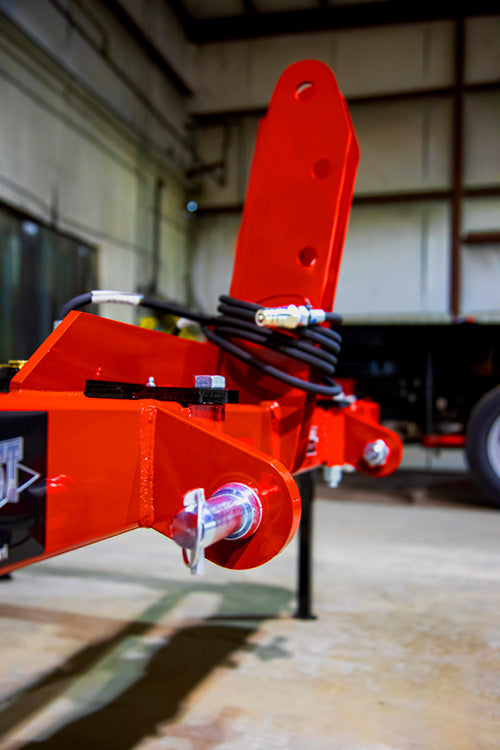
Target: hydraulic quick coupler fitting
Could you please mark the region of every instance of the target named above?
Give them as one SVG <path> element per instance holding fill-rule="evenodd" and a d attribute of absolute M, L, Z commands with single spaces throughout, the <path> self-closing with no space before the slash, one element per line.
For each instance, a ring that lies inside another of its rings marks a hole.
<path fill-rule="evenodd" d="M 255 322 L 260 327 L 270 327 L 294 329 L 301 326 L 305 326 L 323 323 L 326 318 L 326 311 L 319 309 L 311 309 L 304 305 L 298 306 L 291 304 L 287 306 L 272 308 L 263 308 L 258 310 L 255 315 Z"/>

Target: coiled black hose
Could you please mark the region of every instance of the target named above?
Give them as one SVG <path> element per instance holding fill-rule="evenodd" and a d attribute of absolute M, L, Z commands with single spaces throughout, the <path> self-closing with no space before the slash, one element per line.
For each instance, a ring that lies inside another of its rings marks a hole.
<path fill-rule="evenodd" d="M 254 324 L 255 314 L 262 306 L 257 304 L 243 301 L 222 295 L 219 299 L 218 312 L 221 314 L 208 325 L 202 325 L 202 329 L 207 339 L 243 362 L 278 380 L 296 388 L 319 395 L 334 397 L 342 392 L 341 386 L 332 378 L 335 371 L 341 346 L 341 336 L 337 331 L 316 325 L 301 327 L 285 332 L 276 329 L 262 328 Z M 250 342 L 287 356 L 291 359 L 305 363 L 319 371 L 321 375 L 319 383 L 297 377 L 256 357 L 255 352 L 246 350 L 240 343 L 235 343 L 233 339 Z M 327 313 L 327 319 L 331 325 L 340 323 L 340 316 L 334 313 Z"/>
<path fill-rule="evenodd" d="M 342 393 L 342 387 L 333 379 L 341 346 L 341 337 L 338 331 L 315 324 L 285 331 L 260 327 L 255 322 L 255 313 L 263 306 L 224 295 L 219 298 L 217 317 L 192 312 L 174 304 L 136 295 L 135 304 L 164 313 L 171 314 L 198 322 L 207 339 L 234 357 L 269 376 L 296 388 L 325 397 L 333 397 Z M 259 358 L 253 349 L 248 351 L 241 343 L 245 341 L 266 348 L 308 365 L 321 375 L 318 382 L 300 378 Z M 59 319 L 63 318 L 69 311 L 89 304 L 93 301 L 91 292 L 67 302 L 60 310 Z M 337 313 L 326 313 L 326 320 L 331 326 L 340 324 L 341 318 Z"/>

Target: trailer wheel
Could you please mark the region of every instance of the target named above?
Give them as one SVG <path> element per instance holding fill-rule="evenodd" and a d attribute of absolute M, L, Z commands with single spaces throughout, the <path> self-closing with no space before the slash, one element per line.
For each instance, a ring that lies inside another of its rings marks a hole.
<path fill-rule="evenodd" d="M 466 453 L 471 472 L 479 485 L 486 495 L 496 506 L 500 507 L 500 386 L 490 391 L 481 398 L 472 410 L 467 430 L 466 441 Z"/>

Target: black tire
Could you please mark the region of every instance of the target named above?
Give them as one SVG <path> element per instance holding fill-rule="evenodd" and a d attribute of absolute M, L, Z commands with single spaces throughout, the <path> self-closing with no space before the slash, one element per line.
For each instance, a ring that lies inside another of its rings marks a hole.
<path fill-rule="evenodd" d="M 483 396 L 472 410 L 467 429 L 466 442 L 466 455 L 472 475 L 489 500 L 496 506 L 500 508 L 500 385 Z"/>

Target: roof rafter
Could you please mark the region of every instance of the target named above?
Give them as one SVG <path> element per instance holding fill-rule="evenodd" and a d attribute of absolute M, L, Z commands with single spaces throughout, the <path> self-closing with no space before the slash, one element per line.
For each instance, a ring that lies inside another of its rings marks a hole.
<path fill-rule="evenodd" d="M 315 8 L 264 13 L 260 12 L 248 12 L 246 7 L 254 7 L 253 0 L 244 0 L 245 12 L 238 15 L 197 19 L 189 14 L 184 3 L 180 0 L 167 0 L 178 16 L 190 40 L 196 43 L 244 39 L 285 34 L 347 28 L 378 26 L 390 24 L 421 22 L 440 20 L 451 20 L 468 16 L 497 15 L 499 11 L 498 0 L 465 0 L 461 3 L 451 0 L 436 0 L 433 4 L 406 2 L 399 0 L 376 0 L 372 2 L 348 3 L 332 6 L 319 0 L 319 6 Z"/>

